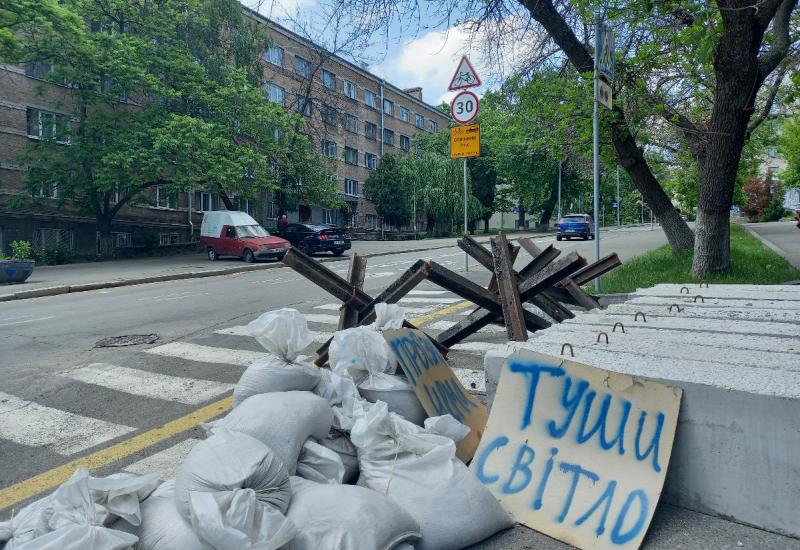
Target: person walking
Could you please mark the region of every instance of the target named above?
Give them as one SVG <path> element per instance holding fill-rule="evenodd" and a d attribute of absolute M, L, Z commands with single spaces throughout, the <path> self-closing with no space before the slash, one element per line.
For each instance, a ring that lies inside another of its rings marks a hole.
<path fill-rule="evenodd" d="M 280 232 L 286 230 L 288 226 L 288 219 L 286 214 L 285 213 L 280 216 L 280 217 L 277 224 L 277 230 Z"/>

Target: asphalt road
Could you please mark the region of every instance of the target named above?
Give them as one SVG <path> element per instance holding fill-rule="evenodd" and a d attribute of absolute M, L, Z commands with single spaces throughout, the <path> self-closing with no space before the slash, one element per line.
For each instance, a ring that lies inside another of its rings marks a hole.
<path fill-rule="evenodd" d="M 82 457 L 99 456 L 93 464 L 101 475 L 124 469 L 138 473 L 155 469 L 167 477 L 201 434 L 197 427 L 154 438 L 150 443 L 118 450 L 120 444 L 224 399 L 252 358 L 263 350 L 251 337 L 243 335 L 241 327 L 266 310 L 291 306 L 309 315 L 309 326 L 322 341 L 333 329 L 330 321 L 339 313 L 334 299 L 287 267 L 232 276 L 183 280 L 0 303 L 0 520 L 40 490 L 48 490 L 60 475 L 53 469 Z M 464 253 L 454 247 L 430 252 L 402 253 L 374 258 L 368 264 L 365 290 L 372 295 L 384 288 L 420 257 L 431 258 L 453 270 L 464 271 Z M 405 302 L 410 320 L 425 315 L 424 327 L 434 334 L 468 310 L 457 297 L 425 282 Z M 505 340 L 503 330 L 476 334 L 450 355 L 450 362 L 480 391 L 482 383 L 482 353 L 488 345 Z M 616 251 L 623 261 L 666 242 L 663 232 L 645 227 L 603 233 L 603 254 Z M 159 338 L 155 344 L 116 348 L 95 348 L 95 344 L 105 337 L 155 333 Z M 564 253 L 574 249 L 591 261 L 594 256 L 594 242 L 558 242 Z M 473 263 L 468 277 L 481 284 L 488 282 L 489 273 Z M 346 273 L 347 261 L 325 264 L 342 275 Z M 545 246 L 556 240 L 551 236 L 535 240 Z M 529 258 L 521 254 L 517 267 Z M 387 243 L 400 248 L 403 243 Z"/>

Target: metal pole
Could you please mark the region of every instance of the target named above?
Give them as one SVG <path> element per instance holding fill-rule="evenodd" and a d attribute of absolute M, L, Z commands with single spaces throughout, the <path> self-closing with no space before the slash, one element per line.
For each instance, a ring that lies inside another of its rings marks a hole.
<path fill-rule="evenodd" d="M 620 211 L 621 209 L 620 195 L 619 184 L 619 164 L 616 167 L 616 202 L 617 206 L 616 210 L 617 218 L 617 226 L 621 225 Z"/>
<path fill-rule="evenodd" d="M 557 219 L 561 219 L 562 215 L 561 202 L 561 195 L 562 173 L 562 168 L 561 163 L 559 160 L 558 171 L 558 210 Z"/>
<path fill-rule="evenodd" d="M 467 225 L 468 221 L 468 211 L 467 188 L 467 160 L 465 157 L 463 160 L 463 174 L 464 196 L 464 236 L 468 233 Z M 469 270 L 469 255 L 465 253 L 465 271 L 468 272 Z"/>
<path fill-rule="evenodd" d="M 598 79 L 597 68 L 598 62 L 597 55 L 595 55 L 594 64 L 594 80 L 593 85 L 594 90 L 593 107 L 593 170 L 594 190 L 593 204 L 595 251 L 596 261 L 600 261 L 600 228 L 599 224 L 600 208 L 600 196 L 599 139 L 599 113 L 598 90 Z M 595 52 L 598 52 L 600 46 L 598 29 L 599 27 L 599 18 L 598 16 L 595 31 Z M 595 291 L 599 292 L 600 288 L 600 279 L 599 277 L 594 280 Z"/>
<path fill-rule="evenodd" d="M 414 238 L 416 241 L 418 231 L 417 226 L 416 203 L 416 177 L 414 178 L 413 193 L 413 216 Z"/>
<path fill-rule="evenodd" d="M 650 229 L 652 232 L 654 223 L 652 209 L 650 209 Z"/>

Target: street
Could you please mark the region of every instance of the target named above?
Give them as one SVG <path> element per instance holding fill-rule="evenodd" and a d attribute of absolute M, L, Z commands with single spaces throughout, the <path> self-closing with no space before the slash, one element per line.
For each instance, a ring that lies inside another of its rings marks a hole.
<path fill-rule="evenodd" d="M 0 483 L 0 517 L 9 516 L 9 508 L 48 488 L 58 474 L 52 470 L 74 459 L 88 455 L 99 473 L 157 471 L 170 478 L 181 458 L 203 434 L 194 411 L 200 410 L 209 418 L 227 410 L 225 400 L 246 366 L 265 352 L 246 332 L 244 325 L 266 310 L 290 306 L 304 313 L 316 338 L 308 353 L 333 334 L 340 303 L 287 267 L 258 272 L 140 285 L 0 303 L 0 418 L 0 454 L 3 458 Z M 426 282 L 401 301 L 409 318 L 434 335 L 472 310 L 458 297 Z M 365 290 L 371 295 L 384 288 L 420 257 L 431 258 L 453 270 L 464 271 L 464 253 L 455 247 L 433 251 L 399 253 L 373 258 L 368 264 Z M 467 387 L 479 392 L 483 391 L 483 352 L 494 343 L 505 341 L 505 329 L 489 327 L 453 348 L 448 360 Z M 659 228 L 639 227 L 610 231 L 602 235 L 603 253 L 617 252 L 623 261 L 666 242 Z M 110 336 L 158 334 L 155 344 L 96 349 L 97 342 Z M 594 241 L 563 241 L 556 244 L 564 253 L 574 249 L 591 261 L 594 254 Z M 471 261 L 469 278 L 484 285 L 488 280 L 488 272 Z M 325 264 L 342 276 L 347 273 L 347 261 Z M 535 239 L 540 247 L 556 242 L 552 236 Z M 403 243 L 387 243 L 387 249 L 402 249 Z M 167 430 L 153 430 L 176 419 Z M 530 259 L 523 253 L 517 267 Z"/>

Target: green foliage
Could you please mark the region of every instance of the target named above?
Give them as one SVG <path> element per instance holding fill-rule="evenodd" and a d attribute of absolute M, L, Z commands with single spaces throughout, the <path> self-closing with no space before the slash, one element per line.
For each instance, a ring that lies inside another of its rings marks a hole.
<path fill-rule="evenodd" d="M 767 179 L 757 179 L 755 178 L 748 181 L 743 188 L 743 192 L 747 200 L 742 210 L 749 220 L 755 222 L 776 221 L 782 218 L 785 213 L 783 206 L 784 194 L 783 186 L 778 182 L 772 182 Z"/>
<path fill-rule="evenodd" d="M 601 279 L 601 291 L 605 293 L 615 293 L 632 292 L 639 288 L 644 288 L 663 283 L 695 283 L 704 282 L 728 284 L 777 284 L 800 279 L 800 271 L 792 267 L 786 260 L 767 248 L 757 239 L 749 234 L 739 226 L 731 225 L 731 259 L 732 267 L 730 272 L 698 279 L 691 276 L 692 255 L 690 250 L 674 255 L 666 245 L 628 261 Z"/>
<path fill-rule="evenodd" d="M 11 257 L 12 259 L 21 260 L 28 259 L 33 257 L 32 251 L 32 247 L 30 242 L 25 240 L 15 240 L 10 243 L 12 253 Z"/>
<path fill-rule="evenodd" d="M 376 210 L 386 223 L 396 227 L 407 225 L 411 219 L 412 211 L 410 200 L 413 194 L 413 175 L 407 171 L 406 157 L 395 154 L 387 154 L 382 157 L 377 169 L 370 173 L 364 185 L 364 193 L 366 198 L 375 204 Z"/>
<path fill-rule="evenodd" d="M 795 117 L 785 120 L 780 129 L 779 145 L 781 153 L 788 165 L 781 176 L 787 187 L 800 188 L 800 118 Z M 800 82 L 800 76 L 797 81 Z"/>
<path fill-rule="evenodd" d="M 38 257 L 39 261 L 47 265 L 59 265 L 69 263 L 73 257 L 72 252 L 66 247 L 62 245 L 47 246 Z"/>

